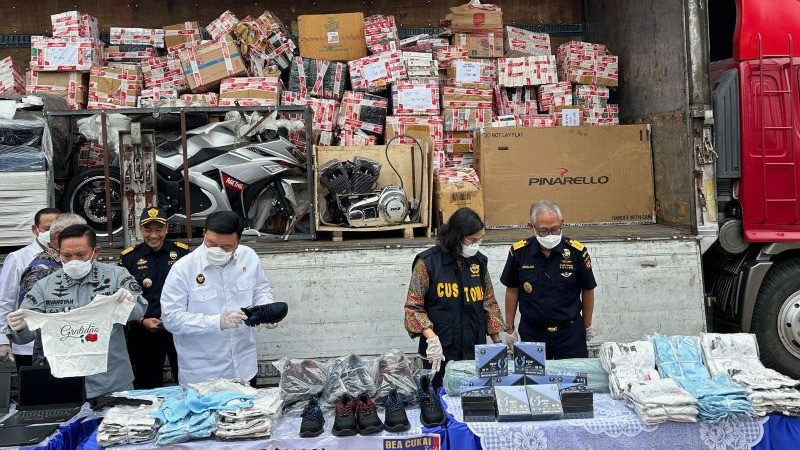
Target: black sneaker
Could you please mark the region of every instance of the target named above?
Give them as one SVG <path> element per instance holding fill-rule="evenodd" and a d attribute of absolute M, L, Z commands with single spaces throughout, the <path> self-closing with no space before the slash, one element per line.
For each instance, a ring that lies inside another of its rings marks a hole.
<path fill-rule="evenodd" d="M 444 425 L 447 419 L 438 397 L 431 385 L 431 380 L 427 375 L 423 375 L 420 380 L 419 392 L 420 410 L 420 419 L 422 424 L 427 427 L 432 427 Z"/>
<path fill-rule="evenodd" d="M 335 420 L 331 431 L 334 436 L 351 436 L 357 434 L 358 428 L 356 418 L 356 401 L 349 394 L 345 394 L 335 405 Z"/>
<path fill-rule="evenodd" d="M 262 324 L 271 324 L 279 322 L 285 318 L 288 313 L 288 305 L 284 302 L 275 302 L 269 304 L 250 306 L 252 307 L 241 308 L 247 317 L 245 324 L 249 326 L 254 326 Z"/>
<path fill-rule="evenodd" d="M 305 438 L 316 437 L 323 433 L 324 427 L 324 417 L 317 399 L 313 397 L 305 407 L 302 413 L 302 419 L 299 436 Z"/>
<path fill-rule="evenodd" d="M 410 428 L 410 424 L 406 413 L 403 396 L 394 388 L 389 394 L 385 403 L 385 429 L 391 432 L 399 432 L 408 431 Z"/>
<path fill-rule="evenodd" d="M 383 423 L 377 413 L 377 409 L 375 404 L 368 394 L 363 393 L 358 397 L 357 416 L 358 430 L 360 434 L 365 435 L 377 433 L 384 429 Z"/>

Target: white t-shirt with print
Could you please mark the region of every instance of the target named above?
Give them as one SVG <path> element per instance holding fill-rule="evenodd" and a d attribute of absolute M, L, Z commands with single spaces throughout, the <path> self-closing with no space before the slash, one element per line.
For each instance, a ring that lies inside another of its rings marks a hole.
<path fill-rule="evenodd" d="M 45 356 L 49 363 L 53 376 L 59 378 L 92 375 L 107 372 L 109 339 L 115 323 L 125 324 L 135 304 L 129 301 L 120 302 L 113 296 L 99 295 L 88 305 L 65 312 L 53 313 L 41 313 L 28 310 L 25 319 L 30 330 L 41 329 L 42 343 Z"/>

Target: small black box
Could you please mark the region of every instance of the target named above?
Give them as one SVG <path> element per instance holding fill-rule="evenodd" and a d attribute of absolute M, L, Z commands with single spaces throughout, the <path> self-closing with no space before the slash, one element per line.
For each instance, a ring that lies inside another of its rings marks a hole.
<path fill-rule="evenodd" d="M 504 344 L 484 344 L 482 345 L 475 345 L 476 370 L 479 377 L 491 377 L 504 376 L 508 375 L 508 347 Z"/>
<path fill-rule="evenodd" d="M 516 342 L 513 349 L 514 361 L 514 373 L 518 374 L 541 375 L 545 375 L 545 344 L 536 342 Z"/>

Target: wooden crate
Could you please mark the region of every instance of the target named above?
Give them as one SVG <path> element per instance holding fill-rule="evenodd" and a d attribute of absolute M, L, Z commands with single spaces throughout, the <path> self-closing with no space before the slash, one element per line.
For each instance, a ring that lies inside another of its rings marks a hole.
<path fill-rule="evenodd" d="M 344 233 L 358 233 L 401 230 L 405 239 L 414 238 L 414 229 L 421 228 L 425 230 L 425 235 L 430 237 L 433 171 L 431 165 L 432 160 L 429 148 L 423 148 L 421 162 L 419 149 L 414 150 L 416 161 L 417 191 L 412 193 L 414 176 L 412 168 L 411 145 L 392 144 L 388 150 L 388 159 L 385 145 L 337 147 L 315 146 L 314 181 L 313 192 L 316 223 L 316 231 L 333 232 L 333 241 L 341 241 Z M 351 160 L 356 156 L 362 156 L 376 161 L 381 164 L 381 171 L 377 183 L 378 189 L 388 185 L 400 186 L 401 182 L 408 198 L 415 198 L 420 188 L 419 183 L 421 183 L 422 193 L 420 200 L 420 222 L 372 227 L 344 227 L 323 222 L 322 217 L 325 202 L 324 197 L 329 191 L 319 183 L 319 168 L 335 158 L 341 161 Z M 393 164 L 400 176 L 395 173 L 388 161 Z"/>

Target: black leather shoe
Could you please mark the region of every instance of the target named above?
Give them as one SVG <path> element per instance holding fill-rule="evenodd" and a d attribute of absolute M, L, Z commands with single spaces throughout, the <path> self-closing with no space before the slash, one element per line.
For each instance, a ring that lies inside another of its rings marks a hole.
<path fill-rule="evenodd" d="M 422 424 L 427 427 L 432 427 L 444 425 L 447 419 L 439 399 L 431 384 L 431 380 L 427 375 L 423 375 L 420 380 L 420 384 L 418 393 L 420 405 L 420 419 Z"/>
<path fill-rule="evenodd" d="M 394 388 L 389 394 L 385 403 L 385 429 L 391 432 L 402 432 L 410 429 L 410 424 L 405 409 L 403 396 Z"/>
<path fill-rule="evenodd" d="M 244 323 L 249 326 L 254 326 L 262 324 L 270 324 L 279 322 L 285 318 L 288 313 L 288 305 L 284 302 L 275 302 L 263 305 L 257 305 L 245 308 L 241 308 L 247 317 Z"/>

